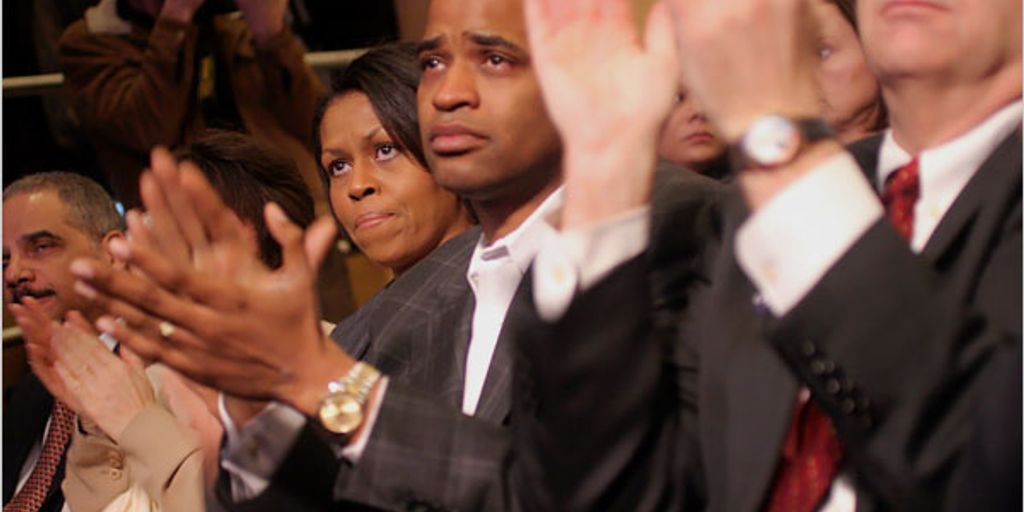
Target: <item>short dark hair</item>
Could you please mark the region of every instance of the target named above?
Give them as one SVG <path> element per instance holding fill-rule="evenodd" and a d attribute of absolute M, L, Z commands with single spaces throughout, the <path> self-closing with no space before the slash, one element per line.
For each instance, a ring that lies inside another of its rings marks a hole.
<path fill-rule="evenodd" d="M 314 118 L 314 153 L 321 176 L 325 181 L 330 177 L 321 164 L 322 144 L 320 129 L 327 110 L 334 100 L 350 92 L 361 92 L 367 96 L 384 129 L 394 141 L 398 149 L 411 155 L 423 168 L 428 168 L 424 154 L 417 117 L 417 101 L 416 92 L 421 76 L 414 43 L 393 43 L 374 48 L 357 58 L 345 68 L 332 74 L 331 87 L 328 95 L 321 100 Z"/>
<path fill-rule="evenodd" d="M 302 179 L 293 160 L 273 149 L 253 136 L 231 131 L 210 129 L 201 134 L 196 140 L 175 152 L 179 160 L 192 162 L 200 169 L 220 195 L 227 206 L 256 230 L 261 260 L 271 268 L 277 268 L 282 264 L 281 248 L 268 231 L 264 220 L 263 211 L 266 203 L 270 201 L 277 203 L 293 222 L 304 228 L 311 224 L 315 216 L 313 199 L 310 190 Z"/>
<path fill-rule="evenodd" d="M 101 185 L 86 177 L 75 173 L 60 171 L 51 171 L 32 174 L 19 179 L 4 188 L 2 197 L 4 201 L 17 195 L 43 191 L 54 191 L 65 205 L 67 216 L 67 222 L 89 236 L 98 243 L 111 231 L 124 231 L 124 220 L 118 211 L 112 198 Z"/>

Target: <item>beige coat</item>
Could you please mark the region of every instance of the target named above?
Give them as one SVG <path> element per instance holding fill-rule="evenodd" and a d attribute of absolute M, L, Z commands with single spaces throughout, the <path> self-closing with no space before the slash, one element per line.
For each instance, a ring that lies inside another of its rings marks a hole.
<path fill-rule="evenodd" d="M 207 476 L 215 472 L 221 432 L 218 422 L 201 398 L 183 385 L 179 376 L 159 365 L 154 365 L 146 371 L 156 389 L 159 402 L 140 412 L 129 424 L 117 441 L 103 435 L 92 422 L 82 421 L 82 427 L 74 432 L 67 454 L 65 477 L 62 486 L 66 501 L 73 512 L 100 512 L 135 483 L 158 505 L 160 512 L 193 512 L 205 510 L 205 490 L 212 478 L 204 476 L 204 464 Z"/>

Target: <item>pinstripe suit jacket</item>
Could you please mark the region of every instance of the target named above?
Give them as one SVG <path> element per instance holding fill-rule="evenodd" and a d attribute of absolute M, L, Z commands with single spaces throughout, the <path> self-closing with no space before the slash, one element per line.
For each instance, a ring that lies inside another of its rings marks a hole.
<path fill-rule="evenodd" d="M 519 497 L 532 491 L 530 478 L 517 469 L 518 463 L 510 449 L 509 427 L 516 428 L 511 418 L 514 339 L 520 319 L 532 314 L 530 275 L 525 276 L 510 307 L 494 353 L 476 414 L 472 418 L 461 413 L 464 369 L 475 299 L 465 276 L 480 230 L 474 228 L 440 247 L 386 288 L 334 331 L 333 338 L 353 356 L 372 363 L 391 378 L 367 447 L 356 466 L 336 457 L 345 440 L 333 437 L 309 421 L 267 491 L 254 500 L 230 506 L 236 510 L 358 510 L 364 507 L 392 510 L 520 510 Z M 686 288 L 691 284 L 693 272 L 681 270 L 680 260 L 693 259 L 700 252 L 692 228 L 703 220 L 701 214 L 718 196 L 718 184 L 688 171 L 664 168 L 658 173 L 652 229 L 676 234 L 650 252 L 653 261 L 673 261 L 672 268 L 651 276 L 658 284 L 655 291 L 665 308 L 682 308 Z"/>
<path fill-rule="evenodd" d="M 447 242 L 402 275 L 336 328 L 331 337 L 355 358 L 369 362 L 389 377 L 389 384 L 370 440 L 357 466 L 334 456 L 344 443 L 309 421 L 265 493 L 250 501 L 232 504 L 224 474 L 218 487 L 221 500 L 232 510 L 358 510 L 362 509 L 417 510 L 442 508 L 440 503 L 448 501 L 440 493 L 463 493 L 448 486 L 487 489 L 491 485 L 478 479 L 500 474 L 495 465 L 507 446 L 503 424 L 507 422 L 511 403 L 511 356 L 506 332 L 500 334 L 475 418 L 461 414 L 465 362 L 475 301 L 465 275 L 481 231 L 475 227 Z M 462 445 L 462 428 L 470 429 L 480 448 Z"/>

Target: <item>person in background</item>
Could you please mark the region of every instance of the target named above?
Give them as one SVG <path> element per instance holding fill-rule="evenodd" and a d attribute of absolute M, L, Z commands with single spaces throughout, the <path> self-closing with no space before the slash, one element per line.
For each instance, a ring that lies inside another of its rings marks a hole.
<path fill-rule="evenodd" d="M 76 310 L 92 321 L 100 315 L 99 310 L 73 290 L 74 279 L 67 267 L 75 257 L 88 255 L 108 264 L 115 264 L 115 259 L 109 248 L 110 241 L 123 237 L 123 222 L 110 197 L 99 184 L 81 176 L 65 172 L 45 172 L 27 176 L 12 183 L 3 190 L 3 258 L 4 300 L 13 313 L 23 302 L 35 300 L 40 314 L 53 321 L 63 321 L 69 311 Z M 6 424 L 3 430 L 3 501 L 5 509 L 55 512 L 64 509 L 64 496 L 60 488 L 63 477 L 67 447 L 75 422 L 75 412 L 65 402 L 57 401 L 44 385 L 46 376 L 34 371 L 27 374 L 13 390 L 9 406 L 4 411 L 6 418 L 18 418 Z"/>
<path fill-rule="evenodd" d="M 207 503 L 204 490 L 213 486 L 222 431 L 216 412 L 216 394 L 160 364 L 147 365 L 124 347 L 120 347 L 120 357 L 110 353 L 86 321 L 56 323 L 30 298 L 24 306 L 11 307 L 24 331 L 34 370 L 52 394 L 73 408 L 82 420 L 67 454 L 67 470 L 62 489 L 73 511 L 122 510 L 130 501 L 151 503 L 165 511 L 200 511 Z M 265 147 L 258 139 L 234 131 L 210 130 L 176 153 L 177 158 L 197 166 L 244 224 L 250 247 L 268 267 L 281 265 L 281 249 L 268 232 L 262 213 L 265 203 L 273 201 L 300 225 L 308 225 L 314 216 L 311 196 L 291 160 Z M 128 212 L 128 225 L 145 221 L 137 211 Z M 143 195 L 154 193 L 149 176 L 142 180 Z M 179 252 L 175 246 L 165 245 L 167 253 Z"/>
<path fill-rule="evenodd" d="M 334 79 L 330 94 L 323 102 L 315 118 L 315 150 L 333 213 L 349 237 L 372 261 L 389 269 L 397 276 L 417 262 L 434 249 L 471 226 L 474 222 L 468 203 L 438 185 L 427 167 L 416 117 L 416 89 L 420 78 L 414 44 L 382 46 L 358 58 Z"/>
<path fill-rule="evenodd" d="M 661 132 L 658 142 L 658 154 L 661 159 L 683 166 L 688 169 L 718 180 L 727 179 L 729 174 L 729 164 L 726 144 L 717 134 L 693 98 L 687 94 L 685 87 L 681 86 L 677 95 L 677 104 L 669 116 Z"/>
<path fill-rule="evenodd" d="M 856 13 L 852 0 L 815 0 L 810 3 L 820 28 L 820 34 L 815 47 L 820 62 L 815 70 L 824 118 L 835 132 L 839 141 L 848 144 L 879 132 L 887 126 L 887 116 L 878 83 L 867 64 L 857 34 Z M 686 88 L 681 86 L 676 107 L 671 113 L 659 139 L 658 153 L 661 158 L 716 179 L 728 179 L 730 174 L 727 145 L 708 120 L 693 97 L 687 94 Z"/>
<path fill-rule="evenodd" d="M 835 132 L 839 143 L 848 144 L 880 132 L 888 126 L 888 119 L 878 80 L 869 66 L 859 39 L 856 11 L 854 0 L 814 0 L 810 5 L 819 30 L 816 49 L 820 61 L 817 67 L 815 76 L 821 95 L 822 116 Z"/>
<path fill-rule="evenodd" d="M 65 30 L 60 40 L 60 55 L 68 99 L 94 145 L 115 198 L 130 208 L 140 205 L 138 179 L 147 164 L 149 152 L 156 144 L 174 148 L 193 142 L 206 128 L 228 129 L 247 133 L 291 158 L 311 191 L 318 214 L 328 211 L 311 148 L 313 138 L 312 119 L 324 91 L 318 77 L 304 61 L 305 47 L 285 21 L 288 0 L 103 0 Z M 355 309 L 343 256 L 337 251 L 330 251 L 320 282 L 321 306 L 327 319 L 339 321 Z"/>

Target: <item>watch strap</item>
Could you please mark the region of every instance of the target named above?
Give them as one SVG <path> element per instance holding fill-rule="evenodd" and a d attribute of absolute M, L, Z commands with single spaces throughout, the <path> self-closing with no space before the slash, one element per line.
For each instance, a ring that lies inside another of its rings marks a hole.
<path fill-rule="evenodd" d="M 749 130 L 735 143 L 729 146 L 729 160 L 735 170 L 772 168 L 788 164 L 801 155 L 806 147 L 818 141 L 834 138 L 836 134 L 824 119 L 817 117 L 791 118 L 776 115 L 775 117 L 781 117 L 789 120 L 795 128 L 799 138 L 797 146 L 788 159 L 771 163 L 758 160 L 747 152 L 745 141 L 749 134 Z"/>

